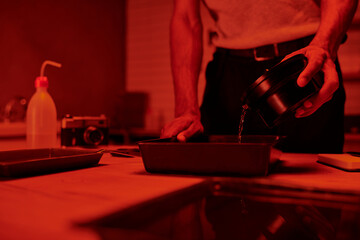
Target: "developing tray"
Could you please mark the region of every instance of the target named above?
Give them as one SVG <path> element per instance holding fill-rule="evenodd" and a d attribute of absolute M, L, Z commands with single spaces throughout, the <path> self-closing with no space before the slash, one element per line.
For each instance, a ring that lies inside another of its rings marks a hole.
<path fill-rule="evenodd" d="M 100 160 L 104 152 L 100 151 L 75 149 L 74 149 L 48 148 L 44 149 L 31 149 L 7 151 L 0 151 L 0 176 L 7 177 L 18 177 L 63 171 L 86 167 L 97 164 Z"/>
<path fill-rule="evenodd" d="M 253 176 L 263 176 L 267 175 L 271 164 L 276 162 L 279 157 L 281 152 L 274 147 L 280 138 L 276 136 L 242 136 L 242 143 L 238 143 L 238 136 L 209 136 L 200 138 L 189 142 L 177 142 L 175 138 L 158 139 L 142 141 L 138 143 L 146 171 L 154 173 L 178 173 L 208 175 L 230 175 Z"/>

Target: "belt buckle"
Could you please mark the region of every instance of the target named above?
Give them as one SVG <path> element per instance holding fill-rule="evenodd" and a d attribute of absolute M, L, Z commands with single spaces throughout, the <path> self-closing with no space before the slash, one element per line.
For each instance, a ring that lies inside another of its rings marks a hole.
<path fill-rule="evenodd" d="M 264 57 L 258 56 L 257 49 L 258 49 L 260 48 L 255 48 L 253 49 L 253 53 L 255 61 L 264 61 L 272 59 L 279 56 L 278 44 L 276 43 L 269 46 L 272 46 L 272 49 L 274 53 L 273 56 L 268 56 Z M 266 47 L 265 45 L 264 47 Z"/>

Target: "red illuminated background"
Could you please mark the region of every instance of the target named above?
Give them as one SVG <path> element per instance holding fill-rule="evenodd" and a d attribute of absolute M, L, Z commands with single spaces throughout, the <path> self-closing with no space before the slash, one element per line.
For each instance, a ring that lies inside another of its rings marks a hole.
<path fill-rule="evenodd" d="M 102 113 L 111 114 L 115 111 L 117 98 L 124 92 L 125 86 L 125 49 L 125 1 L 104 1 L 68 0 L 58 1 L 36 0 L 16 0 L 14 1 L 0 1 L 0 87 L 1 91 L 0 100 L 0 106 L 4 106 L 13 96 L 22 96 L 29 99 L 34 92 L 34 79 L 39 75 L 40 67 L 43 61 L 48 59 L 62 63 L 62 69 L 48 67 L 45 74 L 49 77 L 49 91 L 53 98 L 57 107 L 58 117 L 62 117 L 66 113 L 77 115 L 97 115 Z"/>
<path fill-rule="evenodd" d="M 114 127 L 125 119 L 132 122 L 144 115 L 144 119 L 136 125 L 152 131 L 158 131 L 164 123 L 172 119 L 174 104 L 169 58 L 169 22 L 172 10 L 172 0 L 140 0 L 124 1 L 108 0 L 104 1 L 72 0 L 57 1 L 35 0 L 15 0 L 13 1 L 0 1 L 0 108 L 2 113 L 7 102 L 17 95 L 29 99 L 34 92 L 33 81 L 39 74 L 41 64 L 46 58 L 64 64 L 61 69 L 50 67 L 46 70 L 50 85 L 49 90 L 56 104 L 59 118 L 68 113 L 75 115 L 97 115 L 105 112 L 111 119 Z M 360 14 L 358 10 L 353 24 L 348 32 L 348 42 L 341 47 L 339 56 L 345 77 L 345 85 L 347 93 L 346 116 L 360 116 Z M 211 58 L 213 48 L 208 43 L 207 36 L 212 23 L 205 9 L 201 8 L 204 20 L 205 62 Z M 201 73 L 199 93 L 201 98 L 205 78 Z M 137 94 L 124 94 L 128 92 Z"/>

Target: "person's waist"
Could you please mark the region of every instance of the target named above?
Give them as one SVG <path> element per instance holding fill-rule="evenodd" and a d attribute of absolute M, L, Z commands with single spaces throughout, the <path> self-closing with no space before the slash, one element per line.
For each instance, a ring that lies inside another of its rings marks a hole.
<path fill-rule="evenodd" d="M 257 61 L 263 61 L 285 56 L 295 51 L 305 47 L 310 43 L 314 36 L 312 35 L 306 37 L 290 41 L 272 44 L 262 46 L 254 48 L 246 49 L 230 49 L 218 47 L 216 49 L 217 52 L 225 53 L 231 55 L 243 57 L 252 58 Z"/>

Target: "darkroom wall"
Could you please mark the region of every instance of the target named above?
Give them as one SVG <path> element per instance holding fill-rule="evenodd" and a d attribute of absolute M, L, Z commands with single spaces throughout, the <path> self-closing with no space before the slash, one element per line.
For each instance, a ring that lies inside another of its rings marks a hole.
<path fill-rule="evenodd" d="M 131 91 L 141 91 L 149 93 L 149 110 L 147 113 L 147 128 L 160 129 L 163 124 L 170 121 L 174 118 L 174 98 L 170 66 L 169 35 L 169 24 L 173 7 L 173 1 L 169 0 L 130 0 L 127 5 L 127 68 L 126 72 L 127 76 L 127 89 Z M 347 101 L 345 107 L 345 112 L 347 116 L 360 116 L 360 8 L 358 8 L 356 15 L 348 32 L 348 39 L 346 43 L 340 47 L 339 54 L 340 63 L 343 70 L 345 80 L 344 82 L 347 94 Z M 204 73 L 206 66 L 206 62 L 212 59 L 212 53 L 215 47 L 210 44 L 208 37 L 213 28 L 213 22 L 204 6 L 202 4 L 201 11 L 204 27 L 204 53 L 203 62 L 200 74 L 199 101 L 201 101 L 205 82 Z"/>
<path fill-rule="evenodd" d="M 29 99 L 34 92 L 34 80 L 38 76 L 42 62 L 47 59 L 62 63 L 62 68 L 48 67 L 45 74 L 49 79 L 49 91 L 53 98 L 57 107 L 59 118 L 68 113 L 75 115 L 97 115 L 103 113 L 112 116 L 116 110 L 118 98 L 125 90 L 125 1 L 109 0 L 65 0 L 61 1 L 41 0 L 12 0 L 10 1 L 0 1 L 0 106 L 3 107 L 5 103 L 15 96 L 22 96 Z"/>

